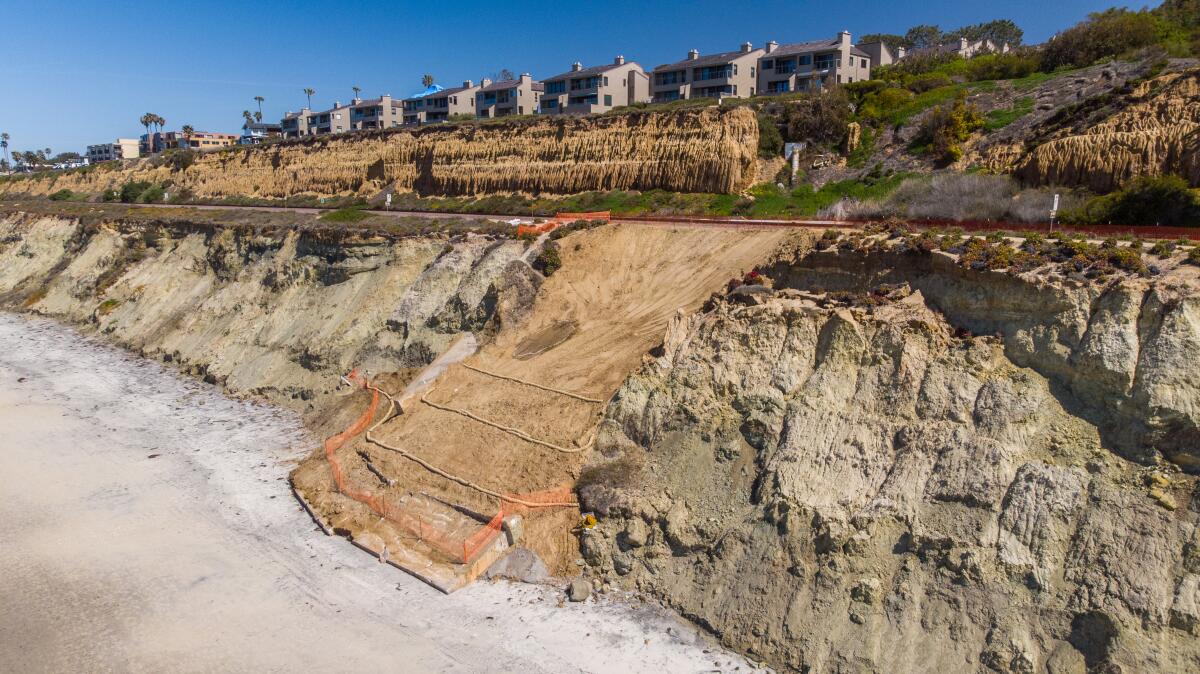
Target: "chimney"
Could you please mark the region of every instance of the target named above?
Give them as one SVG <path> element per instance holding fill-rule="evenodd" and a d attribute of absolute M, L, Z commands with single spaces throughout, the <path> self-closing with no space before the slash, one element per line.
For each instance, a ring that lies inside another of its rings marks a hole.
<path fill-rule="evenodd" d="M 530 73 L 526 72 L 527 73 L 522 73 L 519 77 L 519 81 L 523 83 L 530 82 L 532 81 L 532 77 Z"/>
<path fill-rule="evenodd" d="M 493 81 L 489 78 L 484 77 L 481 81 L 481 87 L 486 87 L 491 85 Z"/>
<path fill-rule="evenodd" d="M 614 61 L 614 65 L 624 65 L 625 61 L 625 57 L 623 55 L 619 55 L 615 57 Z"/>
<path fill-rule="evenodd" d="M 839 33 L 839 42 L 841 46 L 847 47 L 851 45 L 851 33 L 848 31 L 843 30 L 843 31 Z"/>
<path fill-rule="evenodd" d="M 741 46 L 741 53 L 749 53 L 753 50 L 751 42 L 744 42 Z"/>
<path fill-rule="evenodd" d="M 768 55 L 778 48 L 778 41 L 770 40 L 765 45 L 765 50 Z"/>
<path fill-rule="evenodd" d="M 465 80 L 463 83 L 463 87 L 466 88 L 471 88 L 474 86 L 472 80 Z"/>
<path fill-rule="evenodd" d="M 582 64 L 578 61 L 577 61 L 572 64 L 571 69 L 574 72 L 578 72 L 578 71 L 582 70 Z"/>
<path fill-rule="evenodd" d="M 698 59 L 699 55 L 699 50 L 693 49 L 688 52 L 687 60 L 694 60 Z"/>

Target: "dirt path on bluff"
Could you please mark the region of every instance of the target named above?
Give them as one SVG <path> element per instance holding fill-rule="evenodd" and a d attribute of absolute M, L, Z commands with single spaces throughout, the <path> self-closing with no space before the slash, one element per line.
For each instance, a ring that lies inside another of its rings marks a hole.
<path fill-rule="evenodd" d="M 0 313 L 0 510 L 0 669 L 7 671 L 520 671 L 525 672 L 624 671 L 687 672 L 752 668 L 746 661 L 729 655 L 660 610 L 615 603 L 559 604 L 559 588 L 480 582 L 449 597 L 335 539 L 320 534 L 290 496 L 285 477 L 297 457 L 314 443 L 291 414 L 223 397 L 214 390 L 52 323 Z"/>

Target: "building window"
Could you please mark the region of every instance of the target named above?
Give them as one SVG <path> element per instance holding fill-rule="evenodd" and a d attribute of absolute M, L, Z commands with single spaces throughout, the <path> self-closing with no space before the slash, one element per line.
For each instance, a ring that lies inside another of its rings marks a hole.
<path fill-rule="evenodd" d="M 518 114 L 523 114 L 523 106 L 518 106 Z"/>
<path fill-rule="evenodd" d="M 608 94 L 607 93 L 604 97 L 604 105 L 607 106 L 611 107 L 612 105 L 612 96 Z"/>
<path fill-rule="evenodd" d="M 835 68 L 838 62 L 837 55 L 833 54 L 825 54 L 816 56 L 814 67 L 818 70 L 826 70 Z"/>
<path fill-rule="evenodd" d="M 553 109 L 558 107 L 558 99 L 549 99 L 544 101 L 544 107 L 547 109 Z"/>
<path fill-rule="evenodd" d="M 547 94 L 563 93 L 565 90 L 566 81 L 554 81 L 546 83 L 545 90 Z"/>
<path fill-rule="evenodd" d="M 811 54 L 805 54 L 798 57 L 800 67 L 801 66 L 807 66 L 811 65 L 813 61 Z"/>
<path fill-rule="evenodd" d="M 752 65 L 750 75 L 752 78 L 756 76 L 756 68 L 753 66 Z"/>
<path fill-rule="evenodd" d="M 761 65 L 764 71 L 772 69 L 774 66 L 774 59 L 768 59 L 761 62 Z"/>
<path fill-rule="evenodd" d="M 609 81 L 607 76 L 603 77 L 603 84 L 604 86 L 608 86 L 609 85 Z"/>

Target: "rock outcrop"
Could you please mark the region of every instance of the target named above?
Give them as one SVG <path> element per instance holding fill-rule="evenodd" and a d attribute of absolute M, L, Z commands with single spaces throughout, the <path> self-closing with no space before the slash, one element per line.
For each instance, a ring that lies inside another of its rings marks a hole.
<path fill-rule="evenodd" d="M 1127 278 L 1102 286 L 930 265 L 917 267 L 899 257 L 809 252 L 767 270 L 777 289 L 733 294 L 714 301 L 706 313 L 676 317 L 655 357 L 620 389 L 604 415 L 596 456 L 580 478 L 582 505 L 600 514 L 601 526 L 583 533 L 581 544 L 594 575 L 656 595 L 733 646 L 786 670 L 838 672 L 998 671 L 1002 672 L 1193 671 L 1200 666 L 1197 588 L 1200 507 L 1195 478 L 1182 471 L 1198 458 L 1190 439 L 1164 455 L 1137 441 L 1139 434 L 1164 444 L 1177 423 L 1191 429 L 1192 399 L 1200 390 L 1194 365 L 1180 360 L 1200 333 L 1192 316 L 1196 269 L 1177 266 L 1155 280 Z M 882 285 L 899 289 L 858 307 L 830 301 L 830 291 Z"/>
<path fill-rule="evenodd" d="M 236 393 L 259 396 L 307 412 L 319 412 L 338 384 L 338 377 L 357 365 L 381 374 L 425 366 L 463 332 L 485 333 L 501 321 L 514 320 L 535 293 L 542 278 L 521 259 L 527 250 L 522 242 L 468 234 L 452 240 L 438 236 L 399 238 L 360 234 L 331 243 L 315 232 L 287 229 L 267 232 L 233 228 L 146 225 L 114 222 L 88 226 L 72 219 L 16 214 L 0 219 L 0 302 L 83 326 L 147 356 L 163 359 Z"/>
<path fill-rule="evenodd" d="M 1004 168 L 999 165 L 1011 160 L 1013 173 L 1024 180 L 1035 184 L 1080 185 L 1099 191 L 1110 191 L 1141 175 L 1178 174 L 1195 186 L 1200 186 L 1200 68 L 1181 73 L 1171 73 L 1144 81 L 1120 96 L 1094 99 L 1104 105 L 1096 111 L 1090 110 L 1087 102 L 1064 110 L 1047 124 L 1047 129 L 1036 131 L 1025 142 L 1033 148 L 1018 158 L 1001 152 L 995 161 L 984 161 L 991 169 Z"/>
<path fill-rule="evenodd" d="M 159 158 L 141 160 L 119 169 L 107 165 L 59 175 L 0 181 L 0 194 L 48 194 L 61 189 L 96 195 L 130 181 L 146 181 L 198 199 L 259 198 L 276 200 L 301 195 L 319 197 L 374 196 L 387 187 L 423 195 L 453 196 L 503 193 L 568 194 L 594 190 L 666 190 L 684 192 L 733 193 L 748 186 L 755 176 L 758 129 L 755 113 L 747 109 L 706 108 L 668 112 L 638 112 L 589 118 L 545 118 L 318 137 L 301 141 L 203 153 L 189 166 L 178 170 Z"/>

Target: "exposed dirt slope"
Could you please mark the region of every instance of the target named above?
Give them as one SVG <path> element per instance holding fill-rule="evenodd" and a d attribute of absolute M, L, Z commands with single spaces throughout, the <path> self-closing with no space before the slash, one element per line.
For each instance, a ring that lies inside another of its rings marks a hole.
<path fill-rule="evenodd" d="M 735 646 L 797 671 L 878 672 L 974 671 L 1037 672 L 1195 671 L 1200 664 L 1200 503 L 1195 480 L 1145 444 L 1191 435 L 1199 385 L 1194 360 L 1197 270 L 1175 256 L 1155 281 L 1127 278 L 1108 284 L 916 264 L 906 257 L 831 252 L 800 255 L 772 271 L 780 290 L 739 294 L 670 325 L 662 354 L 623 385 L 604 416 L 596 460 L 581 478 L 583 504 L 606 515 L 581 543 L 593 571 L 610 580 L 655 593 Z M 888 296 L 856 307 L 830 301 L 824 289 L 857 292 L 888 282 L 902 284 Z M 1171 455 L 1185 466 L 1196 467 L 1195 442 L 1187 439 Z M 1170 431 L 1156 425 L 1166 418 L 1181 424 Z"/>
<path fill-rule="evenodd" d="M 563 267 L 544 283 L 525 321 L 502 328 L 468 365 L 605 400 L 660 340 L 666 325 L 678 310 L 691 311 L 728 280 L 764 261 L 787 234 L 775 231 L 610 226 L 573 234 L 561 240 Z M 588 452 L 565 454 L 521 439 L 458 414 L 415 402 L 378 434 L 388 443 L 403 447 L 440 468 L 502 493 L 520 494 L 572 485 Z M 453 366 L 429 396 L 430 401 L 456 407 L 567 448 L 587 443 L 604 405 L 577 400 Z M 436 476 L 404 457 L 359 440 L 341 450 L 356 484 L 369 485 L 394 503 L 415 494 L 429 494 L 491 517 L 500 505 L 494 499 Z M 322 456 L 315 456 L 295 474 L 295 482 L 307 501 L 333 524 L 357 534 L 368 531 L 382 538 L 393 549 L 413 542 L 356 503 L 332 492 L 328 465 Z M 578 548 L 571 531 L 580 514 L 572 508 L 534 512 L 527 515 L 525 543 L 556 572 L 572 571 Z M 381 485 L 354 453 L 366 448 L 380 471 L 397 482 L 392 488 Z"/>
<path fill-rule="evenodd" d="M 188 191 L 196 198 L 254 197 L 278 199 L 299 195 L 371 197 L 388 186 L 425 195 L 471 195 L 512 192 L 566 194 L 594 190 L 660 189 L 685 192 L 734 192 L 749 185 L 754 176 L 758 131 L 756 118 L 751 110 L 713 108 L 581 118 L 537 119 L 321 137 L 312 140 L 200 154 L 193 165 L 177 171 L 154 159 L 141 160 L 116 171 L 107 166 L 53 177 L 0 182 L 0 194 L 47 194 L 62 189 L 94 195 L 136 179 L 170 186 L 172 192 Z"/>

